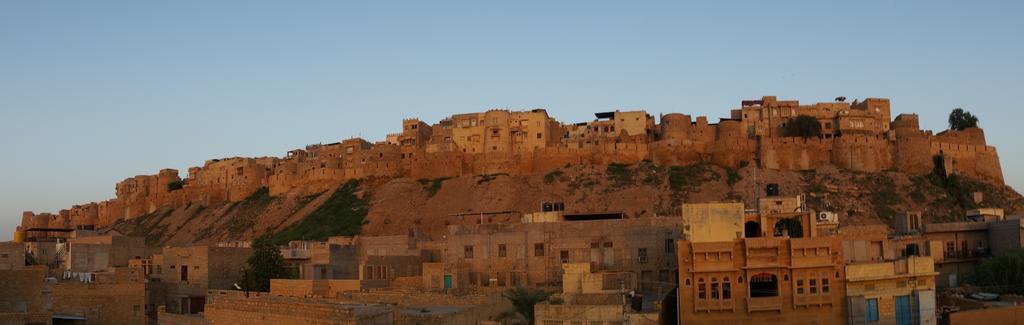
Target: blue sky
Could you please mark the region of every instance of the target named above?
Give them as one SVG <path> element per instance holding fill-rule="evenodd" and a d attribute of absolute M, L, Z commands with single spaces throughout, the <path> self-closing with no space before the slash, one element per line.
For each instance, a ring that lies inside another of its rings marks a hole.
<path fill-rule="evenodd" d="M 216 157 L 282 155 L 289 149 L 356 136 L 377 140 L 399 129 L 401 117 L 418 117 L 432 122 L 452 113 L 507 107 L 515 109 L 544 108 L 561 121 L 591 120 L 593 111 L 642 108 L 652 113 L 679 112 L 723 118 L 743 100 L 769 95 L 806 102 L 829 101 L 835 97 L 891 97 L 894 112 L 920 112 L 924 127 L 940 131 L 951 108 L 964 107 L 980 116 L 991 144 L 998 147 L 1007 182 L 1016 188 L 1024 187 L 1024 173 L 1016 168 L 1024 158 L 1016 127 L 1024 115 L 1016 106 L 1024 87 L 1022 2 L 869 1 L 845 2 L 732 2 L 712 5 L 669 2 L 581 1 L 493 2 L 216 1 L 181 1 L 150 3 L 135 1 L 83 1 L 75 2 L 3 1 L 0 8 L 0 240 L 9 239 L 22 210 L 55 211 L 73 204 L 112 198 L 115 182 L 136 174 L 152 174 L 162 168 L 186 169 Z"/>

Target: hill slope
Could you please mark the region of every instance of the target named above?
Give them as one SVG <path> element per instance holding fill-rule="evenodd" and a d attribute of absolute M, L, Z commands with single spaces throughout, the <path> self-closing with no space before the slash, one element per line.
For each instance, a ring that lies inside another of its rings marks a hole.
<path fill-rule="evenodd" d="M 385 235 L 404 234 L 414 230 L 439 239 L 448 224 L 475 223 L 480 213 L 511 211 L 525 213 L 538 211 L 542 202 L 564 202 L 568 212 L 622 211 L 629 218 L 678 215 L 680 202 L 742 201 L 753 208 L 757 192 L 767 183 L 779 183 L 782 195 L 806 194 L 809 209 L 837 211 L 843 224 L 865 224 L 888 223 L 894 213 L 912 210 L 923 211 L 926 218 L 937 222 L 958 220 L 967 209 L 978 207 L 1003 207 L 1009 215 L 1024 212 L 1024 198 L 1011 188 L 968 178 L 945 178 L 934 176 L 911 176 L 897 172 L 861 173 L 832 169 L 804 172 L 766 170 L 748 166 L 733 170 L 706 164 L 667 168 L 644 162 L 634 165 L 567 165 L 549 173 L 518 175 L 494 174 L 435 179 L 369 179 L 340 185 L 338 189 L 310 196 L 286 195 L 271 197 L 262 189 L 242 202 L 211 206 L 192 205 L 178 209 L 165 209 L 112 226 L 124 233 L 145 236 L 150 244 L 214 243 L 220 241 L 247 240 L 268 231 L 275 232 L 279 242 L 295 239 L 324 239 L 330 235 Z M 495 221 L 512 221 L 515 214 L 485 214 Z M 973 201 L 973 192 L 982 192 L 983 200 L 979 205 Z"/>

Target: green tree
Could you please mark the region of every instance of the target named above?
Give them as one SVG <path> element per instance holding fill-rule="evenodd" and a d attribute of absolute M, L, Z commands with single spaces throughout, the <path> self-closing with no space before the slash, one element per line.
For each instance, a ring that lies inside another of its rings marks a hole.
<path fill-rule="evenodd" d="M 801 137 L 806 138 L 819 136 L 821 133 L 821 124 L 815 117 L 806 115 L 800 115 L 794 118 L 790 118 L 783 127 L 783 135 L 790 137 Z"/>
<path fill-rule="evenodd" d="M 532 290 L 521 287 L 517 285 L 513 288 L 509 289 L 502 294 L 503 297 L 511 302 L 518 313 L 528 320 L 528 324 L 534 324 L 535 320 L 535 315 L 534 311 L 535 305 L 548 299 L 552 294 L 552 293 L 540 290 Z"/>
<path fill-rule="evenodd" d="M 289 273 L 285 267 L 284 260 L 279 248 L 273 243 L 272 234 L 269 232 L 253 240 L 252 245 L 253 254 L 247 259 L 247 265 L 244 278 L 242 282 L 246 291 L 256 291 L 265 292 L 270 290 L 270 279 L 289 278 Z"/>
<path fill-rule="evenodd" d="M 1015 250 L 984 261 L 964 276 L 964 282 L 979 287 L 988 292 L 1007 293 L 1024 293 L 1024 250 Z"/>
<path fill-rule="evenodd" d="M 177 181 L 173 181 L 167 184 L 168 191 L 174 191 L 182 189 L 184 185 L 184 181 L 179 180 Z"/>
<path fill-rule="evenodd" d="M 979 123 L 978 118 L 974 115 L 967 111 L 962 108 L 956 108 L 950 113 L 949 118 L 949 128 L 953 130 L 963 130 L 969 128 L 974 128 L 978 127 Z"/>

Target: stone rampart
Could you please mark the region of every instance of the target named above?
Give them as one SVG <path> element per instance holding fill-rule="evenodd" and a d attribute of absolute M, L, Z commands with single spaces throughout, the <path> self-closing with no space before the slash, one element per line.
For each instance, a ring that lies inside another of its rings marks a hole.
<path fill-rule="evenodd" d="M 767 96 L 759 101 L 744 101 L 744 107 L 714 125 L 705 118 L 674 113 L 663 115 L 661 123 L 646 125 L 646 135 L 638 131 L 642 123 L 615 130 L 615 120 L 600 120 L 590 123 L 558 124 L 541 109 L 524 113 L 528 120 L 501 110 L 478 114 L 460 114 L 432 126 L 410 119 L 395 140 L 375 144 L 356 138 L 325 145 L 313 145 L 291 151 L 284 158 L 270 157 L 250 158 L 238 157 L 208 160 L 203 166 L 189 168 L 187 178 L 179 178 L 177 170 L 165 169 L 154 175 L 139 175 L 115 184 L 116 198 L 106 201 L 81 205 L 57 215 L 27 213 L 22 219 L 22 227 L 74 227 L 86 225 L 101 227 L 167 208 L 177 208 L 192 204 L 211 205 L 241 201 L 265 186 L 273 196 L 288 194 L 308 195 L 330 190 L 351 179 L 404 177 L 426 179 L 467 175 L 544 173 L 571 164 L 604 165 L 614 163 L 632 164 L 647 160 L 670 167 L 705 162 L 735 168 L 746 162 L 763 168 L 783 170 L 811 170 L 827 166 L 863 172 L 876 172 L 892 169 L 913 174 L 931 173 L 939 155 L 948 173 L 962 174 L 1002 183 L 1002 173 L 996 148 L 986 145 L 982 129 L 942 132 L 936 135 L 919 129 L 917 114 L 901 114 L 890 125 L 888 100 L 871 101 L 879 108 L 866 112 L 867 107 L 822 103 L 801 107 L 797 101 L 777 101 Z M 818 119 L 829 133 L 809 138 L 780 137 L 777 128 L 797 114 L 793 108 L 820 113 Z M 634 116 L 637 121 L 643 120 L 636 111 L 616 114 Z M 541 126 L 532 130 L 526 125 Z"/>

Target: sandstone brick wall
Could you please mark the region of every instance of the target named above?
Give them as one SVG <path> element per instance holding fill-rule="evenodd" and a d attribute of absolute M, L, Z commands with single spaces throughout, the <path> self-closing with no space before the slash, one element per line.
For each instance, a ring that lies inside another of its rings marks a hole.
<path fill-rule="evenodd" d="M 302 324 L 375 325 L 383 325 L 392 324 L 395 318 L 392 308 L 381 306 L 354 305 L 324 300 L 255 296 L 248 298 L 243 297 L 215 295 L 209 299 L 205 309 L 205 318 L 213 325 L 244 325 L 259 324 L 298 325 Z"/>
<path fill-rule="evenodd" d="M 271 279 L 271 285 L 270 296 L 291 297 L 312 297 L 331 298 L 339 296 L 340 293 L 361 291 L 386 287 L 390 284 L 385 280 L 309 280 L 287 279 Z"/>
<path fill-rule="evenodd" d="M 6 313 L 0 312 L 0 324 L 5 325 L 50 325 L 52 320 L 52 315 L 48 313 Z"/>
<path fill-rule="evenodd" d="M 321 296 L 325 296 L 328 288 L 328 283 L 324 280 L 302 280 L 280 279 L 272 279 L 271 282 L 270 294 L 272 295 L 298 297 L 305 297 L 314 295 Z"/>
<path fill-rule="evenodd" d="M 157 325 L 210 325 L 211 323 L 205 319 L 204 315 L 198 314 L 183 314 L 167 313 L 162 307 L 158 309 L 157 318 Z"/>
<path fill-rule="evenodd" d="M 142 282 L 130 283 L 123 283 L 89 284 L 74 282 L 62 282 L 55 285 L 53 293 L 53 310 L 55 314 L 83 316 L 89 319 L 87 324 L 142 324 L 146 323 L 145 306 L 145 286 Z"/>
<path fill-rule="evenodd" d="M 958 312 L 949 314 L 949 325 L 975 325 L 979 324 L 996 325 L 1003 325 L 1020 324 L 1024 323 L 1024 306 L 1016 306 L 1012 307 L 999 307 Z"/>
<path fill-rule="evenodd" d="M 348 292 L 337 295 L 340 300 L 364 303 L 387 304 L 410 306 L 464 306 L 487 305 L 499 305 L 508 301 L 498 294 L 477 294 L 457 295 L 438 293 L 418 292 L 411 294 L 408 292 L 386 291 L 371 291 L 369 292 Z"/>
<path fill-rule="evenodd" d="M 47 268 L 44 266 L 34 266 L 17 269 L 7 270 L 0 270 L 0 292 L 5 293 L 0 295 L 0 313 L 13 313 L 17 314 L 30 313 L 42 313 L 47 309 L 44 303 L 42 295 Z"/>
<path fill-rule="evenodd" d="M 25 260 L 26 254 L 25 245 L 21 243 L 8 242 L 4 243 L 0 243 L 0 270 L 6 270 L 19 269 L 25 267 Z"/>
<path fill-rule="evenodd" d="M 499 318 L 502 313 L 508 313 L 514 310 L 511 304 L 506 301 L 490 304 L 485 304 L 474 306 L 468 306 L 457 308 L 453 308 L 445 306 L 423 307 L 416 306 L 404 307 L 399 307 L 399 311 L 396 314 L 395 324 L 402 325 L 477 325 L 485 321 L 493 321 Z M 429 313 L 422 313 L 423 309 L 429 310 Z"/>

